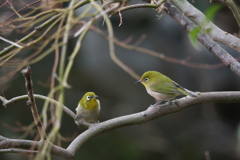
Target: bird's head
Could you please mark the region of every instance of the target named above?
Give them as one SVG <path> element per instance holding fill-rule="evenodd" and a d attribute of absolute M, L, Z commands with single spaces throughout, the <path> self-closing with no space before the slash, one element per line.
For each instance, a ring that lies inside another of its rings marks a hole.
<path fill-rule="evenodd" d="M 146 72 L 142 75 L 140 80 L 139 80 L 134 83 L 142 83 L 146 88 L 152 83 L 156 81 L 157 81 L 158 78 L 161 77 L 161 73 L 154 71 L 148 71 Z"/>
<path fill-rule="evenodd" d="M 80 105 L 85 108 L 89 110 L 93 110 L 94 109 L 98 106 L 98 102 L 97 98 L 98 96 L 93 92 L 89 92 L 85 93 L 85 94 L 79 102 Z"/>

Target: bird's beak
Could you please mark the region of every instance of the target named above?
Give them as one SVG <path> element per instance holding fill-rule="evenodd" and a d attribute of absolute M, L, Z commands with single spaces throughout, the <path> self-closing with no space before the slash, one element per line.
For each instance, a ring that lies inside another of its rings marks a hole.
<path fill-rule="evenodd" d="M 135 84 L 143 82 L 141 81 L 143 80 L 139 80 L 135 82 Z"/>
<path fill-rule="evenodd" d="M 90 98 L 97 98 L 99 96 L 97 95 L 94 96 Z"/>

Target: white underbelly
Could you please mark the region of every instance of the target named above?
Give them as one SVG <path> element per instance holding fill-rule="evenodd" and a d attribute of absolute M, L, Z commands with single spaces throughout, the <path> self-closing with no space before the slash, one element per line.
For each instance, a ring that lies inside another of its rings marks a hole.
<path fill-rule="evenodd" d="M 148 88 L 147 90 L 148 94 L 152 96 L 153 97 L 158 101 L 162 100 L 165 101 L 171 100 L 175 98 L 176 97 L 170 94 L 166 94 L 152 91 L 152 90 Z"/>
<path fill-rule="evenodd" d="M 79 117 L 81 119 L 86 122 L 93 123 L 95 123 L 98 119 L 100 111 L 100 107 L 95 108 L 97 109 L 92 110 L 88 110 L 82 107 L 79 106 L 76 108 L 77 114 Z"/>

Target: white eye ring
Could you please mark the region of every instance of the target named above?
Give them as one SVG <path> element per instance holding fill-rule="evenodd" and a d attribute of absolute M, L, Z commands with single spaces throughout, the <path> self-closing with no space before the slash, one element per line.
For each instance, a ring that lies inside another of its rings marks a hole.
<path fill-rule="evenodd" d="M 145 78 L 145 82 L 148 82 L 149 80 L 149 78 Z"/>
<path fill-rule="evenodd" d="M 89 96 L 87 96 L 86 99 L 89 100 L 92 98 Z"/>

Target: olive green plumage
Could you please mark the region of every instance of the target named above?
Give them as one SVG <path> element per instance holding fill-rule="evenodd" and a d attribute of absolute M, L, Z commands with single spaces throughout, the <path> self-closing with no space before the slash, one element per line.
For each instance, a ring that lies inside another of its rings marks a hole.
<path fill-rule="evenodd" d="M 82 121 L 90 123 L 94 123 L 97 122 L 100 113 L 100 109 L 101 109 L 99 100 L 97 98 L 98 96 L 93 92 L 87 92 L 82 98 L 79 102 L 77 107 L 76 110 L 77 114 L 77 118 L 81 119 Z"/>
<path fill-rule="evenodd" d="M 183 95 L 193 97 L 197 97 L 189 91 L 178 84 L 172 80 L 168 77 L 164 75 L 159 72 L 155 71 L 146 71 L 141 77 L 141 79 L 136 83 L 142 83 L 145 87 L 148 93 L 158 101 L 166 101 L 174 99 L 175 97 Z"/>

